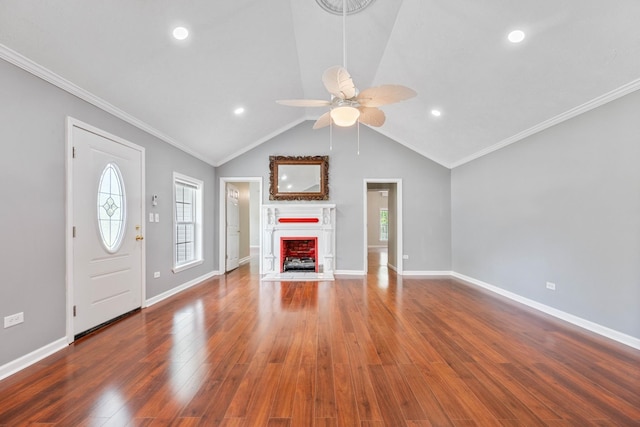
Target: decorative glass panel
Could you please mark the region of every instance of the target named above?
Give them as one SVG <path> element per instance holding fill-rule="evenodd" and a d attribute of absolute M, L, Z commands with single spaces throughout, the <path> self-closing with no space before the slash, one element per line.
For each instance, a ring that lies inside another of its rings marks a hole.
<path fill-rule="evenodd" d="M 108 252 L 113 253 L 119 249 L 124 235 L 126 214 L 124 185 L 120 171 L 118 167 L 115 163 L 108 163 L 101 175 L 98 189 L 97 206 L 97 217 L 99 230 L 103 245 Z"/>

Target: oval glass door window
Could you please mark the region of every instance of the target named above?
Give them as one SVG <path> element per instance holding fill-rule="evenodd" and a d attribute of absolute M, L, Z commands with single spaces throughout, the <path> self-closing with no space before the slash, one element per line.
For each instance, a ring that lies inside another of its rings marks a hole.
<path fill-rule="evenodd" d="M 119 249 L 123 239 L 125 227 L 126 213 L 124 184 L 121 173 L 118 167 L 115 163 L 108 163 L 101 175 L 99 184 L 97 202 L 97 217 L 100 234 L 103 245 L 108 252 L 113 253 Z"/>

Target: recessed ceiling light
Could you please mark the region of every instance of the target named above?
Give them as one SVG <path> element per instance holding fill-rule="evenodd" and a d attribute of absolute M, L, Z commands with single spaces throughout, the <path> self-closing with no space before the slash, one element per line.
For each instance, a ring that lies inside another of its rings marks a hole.
<path fill-rule="evenodd" d="M 519 43 L 523 41 L 525 37 L 525 33 L 523 31 L 519 30 L 514 30 L 508 34 L 508 40 L 513 43 Z"/>
<path fill-rule="evenodd" d="M 243 114 L 245 111 L 246 110 L 242 107 L 239 107 L 234 110 L 234 114 L 239 115 Z"/>
<path fill-rule="evenodd" d="M 441 111 L 436 109 L 432 109 L 431 112 L 432 115 L 436 117 L 440 117 L 442 113 L 441 112 Z"/>
<path fill-rule="evenodd" d="M 189 35 L 189 31 L 184 27 L 179 26 L 174 29 L 172 33 L 174 38 L 178 40 L 182 40 L 186 39 Z"/>

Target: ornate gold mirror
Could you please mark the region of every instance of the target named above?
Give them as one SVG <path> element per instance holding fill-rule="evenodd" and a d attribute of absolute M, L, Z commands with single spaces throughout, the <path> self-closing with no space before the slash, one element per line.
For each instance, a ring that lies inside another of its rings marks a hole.
<path fill-rule="evenodd" d="M 328 200 L 329 196 L 328 181 L 328 156 L 270 156 L 270 200 Z"/>

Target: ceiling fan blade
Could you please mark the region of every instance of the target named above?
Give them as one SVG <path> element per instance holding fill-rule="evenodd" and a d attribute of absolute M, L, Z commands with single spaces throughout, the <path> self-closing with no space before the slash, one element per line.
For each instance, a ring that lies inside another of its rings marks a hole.
<path fill-rule="evenodd" d="M 324 100 L 299 99 L 291 99 L 289 100 L 278 100 L 276 101 L 278 104 L 297 107 L 322 107 L 329 106 L 332 104 L 328 101 Z"/>
<path fill-rule="evenodd" d="M 360 105 L 367 107 L 377 107 L 402 101 L 414 97 L 418 94 L 413 90 L 407 87 L 400 85 L 382 85 L 375 87 L 369 88 L 363 91 L 358 95 L 357 99 Z"/>
<path fill-rule="evenodd" d="M 356 94 L 356 89 L 351 77 L 347 70 L 340 66 L 333 66 L 323 72 L 322 80 L 327 91 L 338 98 L 347 99 L 353 98 Z"/>
<path fill-rule="evenodd" d="M 327 112 L 321 116 L 320 117 L 315 123 L 313 127 L 314 130 L 320 128 L 325 127 L 331 124 L 331 121 L 330 112 Z"/>
<path fill-rule="evenodd" d="M 359 122 L 370 126 L 379 127 L 383 125 L 386 119 L 386 117 L 383 111 L 377 108 L 373 107 L 362 107 L 358 107 L 360 114 L 358 120 Z"/>

